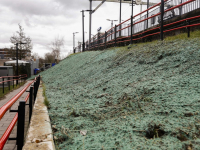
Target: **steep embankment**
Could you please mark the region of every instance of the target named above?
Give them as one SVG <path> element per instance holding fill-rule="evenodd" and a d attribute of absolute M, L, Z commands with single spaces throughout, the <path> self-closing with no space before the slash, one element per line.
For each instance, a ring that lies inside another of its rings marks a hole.
<path fill-rule="evenodd" d="M 42 78 L 46 85 L 46 94 L 50 104 L 49 112 L 54 132 L 55 143 L 58 149 L 68 149 L 72 150 L 77 149 L 106 149 L 119 149 L 123 150 L 136 149 L 160 149 L 164 150 L 175 149 L 199 149 L 200 145 L 200 114 L 199 110 L 200 98 L 200 38 L 181 40 L 134 45 L 130 48 L 114 48 L 109 50 L 103 51 L 85 52 L 70 56 L 61 62 L 56 66 L 42 73 Z"/>

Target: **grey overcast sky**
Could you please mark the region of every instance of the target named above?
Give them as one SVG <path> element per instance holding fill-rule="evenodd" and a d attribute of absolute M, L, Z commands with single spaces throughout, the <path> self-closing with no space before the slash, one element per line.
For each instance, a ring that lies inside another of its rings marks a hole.
<path fill-rule="evenodd" d="M 32 53 L 36 52 L 43 57 L 45 53 L 52 51 L 48 47 L 49 43 L 54 40 L 55 36 L 64 37 L 65 45 L 61 52 L 62 57 L 66 56 L 72 51 L 73 47 L 73 32 L 79 32 L 75 37 L 75 42 L 77 47 L 78 41 L 82 42 L 82 13 L 79 11 L 89 9 L 89 0 L 0 0 L 0 48 L 8 48 L 12 45 L 10 42 L 10 38 L 15 32 L 19 30 L 18 24 L 21 24 L 24 29 L 26 36 L 30 36 L 32 40 L 33 46 Z M 97 28 L 102 27 L 102 31 L 108 30 L 111 26 L 111 22 L 105 20 L 108 19 L 114 19 L 119 20 L 119 3 L 106 2 L 92 15 L 92 34 L 97 34 Z M 131 6 L 128 4 L 122 4 L 122 20 L 130 19 L 131 13 Z M 85 31 L 87 32 L 85 35 L 85 40 L 88 40 L 89 34 L 89 13 L 85 11 Z M 134 6 L 134 14 L 139 13 L 139 6 Z M 93 10 L 101 2 L 99 1 L 93 3 Z M 156 1 L 158 0 L 150 0 L 150 2 Z M 143 5 L 143 9 L 147 8 Z M 118 24 L 118 22 L 115 23 Z"/>

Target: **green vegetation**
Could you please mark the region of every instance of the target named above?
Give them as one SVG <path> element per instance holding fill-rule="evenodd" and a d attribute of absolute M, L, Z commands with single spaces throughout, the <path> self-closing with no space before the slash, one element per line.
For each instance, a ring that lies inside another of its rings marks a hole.
<path fill-rule="evenodd" d="M 43 93 L 44 99 L 44 103 L 47 107 L 48 109 L 50 106 L 50 104 L 46 96 L 46 87 L 44 83 L 43 83 L 42 87 L 43 85 Z"/>
<path fill-rule="evenodd" d="M 57 65 L 41 73 L 42 79 L 46 86 L 46 97 L 48 98 L 50 105 L 49 113 L 52 125 L 54 135 L 54 139 L 58 149 L 85 149 L 126 150 L 138 149 L 143 150 L 152 150 L 175 149 L 179 150 L 186 149 L 199 149 L 200 145 L 200 115 L 199 111 L 200 93 L 200 37 L 199 30 L 193 33 L 195 38 L 179 39 L 178 36 L 174 39 L 167 39 L 163 42 L 159 41 L 148 43 L 135 44 L 120 48 L 114 48 L 103 51 L 94 51 L 81 53 L 68 57 Z"/>
<path fill-rule="evenodd" d="M 19 83 L 17 86 L 15 84 L 13 89 L 13 85 L 10 86 L 10 90 L 9 91 L 9 87 L 4 87 L 4 94 L 3 92 L 3 88 L 0 88 L 0 99 L 2 99 L 5 95 L 14 90 L 19 88 L 20 87 L 26 83 L 24 82 Z"/>

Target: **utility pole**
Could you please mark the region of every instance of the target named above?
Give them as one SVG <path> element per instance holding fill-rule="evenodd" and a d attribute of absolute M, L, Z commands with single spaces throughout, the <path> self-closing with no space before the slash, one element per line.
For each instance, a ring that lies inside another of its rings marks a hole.
<path fill-rule="evenodd" d="M 19 76 L 19 72 L 18 65 L 19 67 L 18 62 L 18 49 L 19 51 L 18 46 L 20 44 L 27 44 L 25 43 L 19 42 L 21 43 L 17 43 L 15 44 L 16 46 L 16 64 L 17 62 L 16 66 L 17 64 L 16 71 L 16 76 Z M 16 80 L 17 86 L 18 84 L 18 80 Z"/>
<path fill-rule="evenodd" d="M 73 51 L 75 54 L 75 34 L 80 32 L 74 32 L 73 35 Z"/>
<path fill-rule="evenodd" d="M 111 21 L 111 28 L 114 28 L 113 27 L 113 22 L 115 21 L 119 21 L 117 20 L 113 20 L 107 19 L 107 21 Z M 111 41 L 112 39 L 112 34 L 111 35 Z M 111 34 L 113 31 L 113 29 L 111 31 Z"/>
<path fill-rule="evenodd" d="M 92 11 L 90 11 L 89 14 L 90 14 L 89 19 L 89 48 L 90 50 L 91 40 L 91 32 L 92 24 L 91 26 L 92 20 Z M 92 10 L 92 0 L 88 0 L 90 1 L 90 10 Z"/>
<path fill-rule="evenodd" d="M 120 0 L 120 11 L 119 24 L 120 24 L 119 29 L 121 29 L 121 7 L 122 0 Z M 119 32 L 119 38 L 121 35 L 121 30 Z"/>
<path fill-rule="evenodd" d="M 83 37 L 83 41 L 82 48 L 82 52 L 84 52 L 85 48 L 84 35 L 84 10 L 82 10 L 82 23 Z"/>
<path fill-rule="evenodd" d="M 149 8 L 149 0 L 147 0 L 147 9 Z M 147 19 L 149 16 L 149 10 L 147 10 L 147 15 Z M 148 29 L 148 19 L 145 21 L 147 21 L 147 25 L 146 29 Z"/>
<path fill-rule="evenodd" d="M 82 22 L 83 36 L 83 43 L 82 48 L 83 46 L 82 50 L 84 53 L 85 49 L 85 43 L 84 40 L 85 42 L 84 38 L 85 34 L 84 29 L 84 19 L 85 15 L 84 17 L 84 11 L 88 11 L 91 12 L 93 10 L 83 10 L 81 11 L 82 13 Z"/>
<path fill-rule="evenodd" d="M 132 1 L 132 17 L 133 15 L 133 0 Z"/>
<path fill-rule="evenodd" d="M 17 65 L 16 69 L 16 73 L 17 79 L 19 74 L 18 69 L 18 43 L 16 43 L 16 61 Z M 18 80 L 16 80 L 17 86 L 18 84 Z"/>
<path fill-rule="evenodd" d="M 160 38 L 162 42 L 163 40 L 163 22 L 164 8 L 164 0 L 161 0 L 161 18 L 160 31 Z"/>

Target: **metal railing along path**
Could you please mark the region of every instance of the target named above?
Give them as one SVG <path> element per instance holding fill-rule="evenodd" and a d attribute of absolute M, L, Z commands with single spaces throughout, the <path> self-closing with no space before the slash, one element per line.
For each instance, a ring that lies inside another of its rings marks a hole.
<path fill-rule="evenodd" d="M 109 46 L 110 47 L 115 46 L 119 43 L 128 43 L 132 44 L 135 41 L 139 40 L 143 40 L 148 37 L 155 35 L 161 34 L 172 31 L 180 29 L 187 28 L 188 32 L 188 38 L 190 34 L 190 27 L 199 26 L 199 21 L 194 20 L 196 19 L 200 20 L 199 16 L 194 14 L 193 13 L 193 17 L 183 18 L 178 16 L 183 16 L 183 15 L 198 9 L 200 8 L 200 0 L 164 0 L 164 6 L 159 3 L 139 13 L 124 21 L 120 24 L 116 25 L 103 33 L 97 33 L 91 40 L 86 42 L 85 46 L 86 46 L 85 50 L 93 50 L 100 49 L 104 49 Z M 176 18 L 176 17 L 180 19 L 170 23 L 166 24 L 166 21 Z M 76 48 L 80 51 L 80 45 Z M 89 43 L 91 44 L 89 49 Z M 145 14 L 142 16 L 140 15 Z"/>
<path fill-rule="evenodd" d="M 25 115 L 25 105 L 29 105 L 29 123 L 31 118 L 32 113 L 32 109 L 35 101 L 40 82 L 40 76 L 38 76 L 30 83 L 26 86 L 16 95 L 9 101 L 3 106 L 0 109 L 0 119 L 2 119 L 5 114 L 11 107 L 22 95 L 25 92 L 29 92 L 25 99 L 26 100 L 20 101 L 18 108 L 18 110 L 10 110 L 10 112 L 16 112 L 16 114 L 15 116 L 6 130 L 3 135 L 0 139 L 0 150 L 2 150 L 7 140 L 16 140 L 17 150 L 22 150 L 22 149 L 24 142 L 24 133 Z M 9 138 L 10 135 L 16 123 L 17 123 L 17 133 L 16 138 Z M 29 98 L 29 104 L 25 104 L 28 100 Z M 30 90 L 28 91 L 27 90 L 30 86 Z M 33 88 L 31 85 L 34 83 Z"/>
<path fill-rule="evenodd" d="M 5 86 L 6 88 L 5 84 L 6 82 L 9 90 L 10 92 L 10 86 L 13 85 L 13 89 L 15 84 L 13 83 L 16 82 L 16 87 L 18 83 L 18 82 L 21 83 L 19 81 L 23 82 L 21 81 L 24 80 L 25 81 L 27 77 L 27 75 L 25 74 L 17 76 L 4 76 L 0 77 L 0 86 L 2 87 L 2 91 L 4 94 L 5 90 Z"/>

